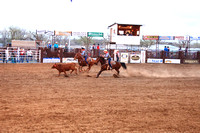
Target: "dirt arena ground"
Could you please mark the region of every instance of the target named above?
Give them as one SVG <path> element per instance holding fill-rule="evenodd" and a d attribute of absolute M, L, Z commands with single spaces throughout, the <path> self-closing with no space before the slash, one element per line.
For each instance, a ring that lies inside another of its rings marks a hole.
<path fill-rule="evenodd" d="M 101 66 L 94 66 L 88 75 L 86 72 L 78 75 L 73 74 L 65 78 L 62 72 L 61 77 L 57 77 L 58 73 L 56 69 L 51 69 L 52 64 L 0 64 L 0 133 L 10 132 L 14 133 L 19 132 L 81 132 L 118 132 L 122 133 L 127 132 L 183 132 L 197 133 L 200 132 L 200 65 L 178 64 L 180 65 L 170 64 L 128 64 L 128 71 L 121 69 L 121 78 L 113 78 L 114 71 L 109 71 L 102 73 L 99 78 L 94 78 Z"/>

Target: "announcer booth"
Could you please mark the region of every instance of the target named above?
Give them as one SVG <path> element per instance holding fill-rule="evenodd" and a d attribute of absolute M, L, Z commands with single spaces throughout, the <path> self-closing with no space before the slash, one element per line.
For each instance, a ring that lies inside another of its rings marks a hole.
<path fill-rule="evenodd" d="M 116 46 L 115 49 L 119 49 L 120 46 L 126 47 L 126 48 L 130 47 L 129 48 L 133 46 L 139 46 L 140 44 L 140 27 L 143 25 L 133 24 L 127 24 L 115 23 L 109 26 L 108 27 L 109 31 L 110 43 L 111 45 L 115 45 Z M 114 56 L 115 58 L 115 54 L 114 52 Z M 128 56 L 129 58 L 129 55 Z"/>
<path fill-rule="evenodd" d="M 113 24 L 109 26 L 108 25 L 110 39 L 110 43 L 113 44 L 117 44 L 134 45 L 140 45 L 140 27 L 143 25 L 129 24 L 123 24 L 115 23 Z"/>

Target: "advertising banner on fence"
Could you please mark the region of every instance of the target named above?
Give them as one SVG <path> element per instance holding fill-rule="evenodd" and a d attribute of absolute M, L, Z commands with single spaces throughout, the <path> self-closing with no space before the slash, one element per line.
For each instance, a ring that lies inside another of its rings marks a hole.
<path fill-rule="evenodd" d="M 71 36 L 72 32 L 73 31 L 55 31 L 55 35 L 62 36 Z"/>
<path fill-rule="evenodd" d="M 128 63 L 128 53 L 121 53 L 121 62 Z"/>
<path fill-rule="evenodd" d="M 83 36 L 87 36 L 87 32 L 72 32 L 72 36 L 76 36 L 80 37 Z"/>
<path fill-rule="evenodd" d="M 54 31 L 44 30 L 36 30 L 36 34 L 41 35 L 41 34 L 52 35 L 50 36 L 54 35 Z"/>
<path fill-rule="evenodd" d="M 159 36 L 155 35 L 157 36 L 151 35 L 143 35 L 143 40 L 159 40 Z"/>
<path fill-rule="evenodd" d="M 199 64 L 199 60 L 193 60 L 185 59 L 183 62 L 187 64 Z"/>
<path fill-rule="evenodd" d="M 184 36 L 176 36 L 175 35 L 174 40 L 179 41 L 183 41 L 184 40 Z"/>
<path fill-rule="evenodd" d="M 43 63 L 60 63 L 60 58 L 43 58 Z"/>
<path fill-rule="evenodd" d="M 141 63 L 141 59 L 140 58 L 141 54 L 139 53 L 133 53 L 135 54 L 130 54 L 130 63 Z"/>
<path fill-rule="evenodd" d="M 62 63 L 78 63 L 78 60 L 74 60 L 74 58 L 62 58 Z"/>
<path fill-rule="evenodd" d="M 148 58 L 147 61 L 147 63 L 163 63 L 163 59 L 156 59 Z"/>
<path fill-rule="evenodd" d="M 178 64 L 180 64 L 180 59 L 165 59 L 165 63 Z"/>
<path fill-rule="evenodd" d="M 196 37 L 190 36 L 190 41 L 197 40 L 195 41 L 200 40 L 200 37 Z"/>
<path fill-rule="evenodd" d="M 174 36 L 159 36 L 159 40 L 174 40 Z"/>

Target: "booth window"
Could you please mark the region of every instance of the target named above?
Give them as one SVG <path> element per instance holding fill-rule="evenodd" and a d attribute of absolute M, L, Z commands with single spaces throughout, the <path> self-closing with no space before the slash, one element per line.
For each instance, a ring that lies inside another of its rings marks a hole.
<path fill-rule="evenodd" d="M 117 31 L 118 35 L 129 36 L 139 36 L 139 30 L 140 26 L 136 25 L 118 25 L 118 33 Z"/>

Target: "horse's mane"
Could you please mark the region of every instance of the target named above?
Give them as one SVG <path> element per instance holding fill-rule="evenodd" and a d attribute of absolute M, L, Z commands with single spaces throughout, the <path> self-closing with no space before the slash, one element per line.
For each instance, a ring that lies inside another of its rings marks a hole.
<path fill-rule="evenodd" d="M 106 62 L 107 61 L 103 58 L 105 57 L 99 56 L 100 59 L 98 60 L 102 63 L 100 64 L 105 64 Z"/>

